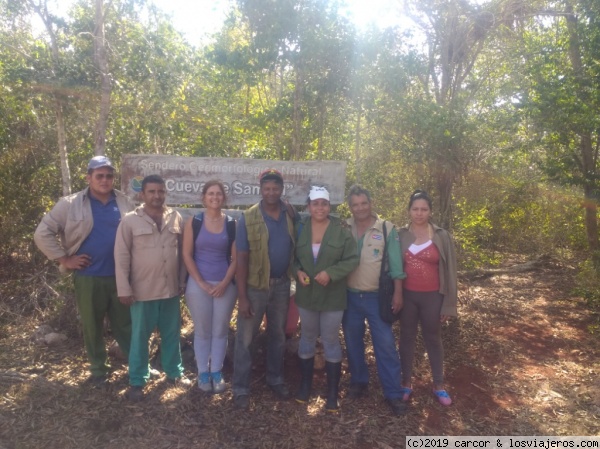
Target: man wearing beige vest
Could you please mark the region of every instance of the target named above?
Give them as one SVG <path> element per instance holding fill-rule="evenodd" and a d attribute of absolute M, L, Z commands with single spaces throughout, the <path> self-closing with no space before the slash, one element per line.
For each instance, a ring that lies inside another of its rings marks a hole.
<path fill-rule="evenodd" d="M 402 307 L 402 280 L 405 276 L 403 269 L 398 235 L 392 223 L 385 222 L 387 236 L 383 235 L 384 220 L 380 219 L 372 210 L 372 203 L 369 191 L 359 186 L 352 186 L 347 197 L 352 216 L 348 221 L 353 235 L 358 245 L 359 265 L 348 277 L 348 303 L 342 322 L 351 377 L 348 398 L 357 399 L 366 395 L 368 387 L 369 377 L 368 367 L 365 360 L 365 346 L 364 339 L 366 328 L 365 321 L 368 323 L 375 355 L 378 374 L 386 401 L 394 415 L 401 415 L 407 412 L 407 406 L 402 400 L 403 394 L 401 383 L 401 365 L 391 325 L 382 319 L 379 312 L 379 279 L 385 244 L 390 274 L 394 281 L 394 294 L 392 302 L 392 311 L 398 314 Z"/>

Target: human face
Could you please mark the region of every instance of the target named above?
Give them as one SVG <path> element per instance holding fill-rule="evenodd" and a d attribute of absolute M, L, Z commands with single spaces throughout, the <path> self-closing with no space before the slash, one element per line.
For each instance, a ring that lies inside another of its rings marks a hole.
<path fill-rule="evenodd" d="M 147 183 L 144 189 L 141 194 L 141 197 L 146 207 L 154 210 L 158 210 L 162 209 L 166 198 L 166 188 L 164 184 L 156 183 Z"/>
<path fill-rule="evenodd" d="M 275 181 L 264 181 L 261 185 L 260 190 L 263 201 L 265 204 L 272 206 L 279 203 L 283 192 L 283 186 Z"/>
<path fill-rule="evenodd" d="M 412 204 L 409 210 L 409 215 L 411 222 L 417 225 L 423 225 L 428 223 L 431 217 L 431 210 L 428 203 L 425 199 L 416 199 Z"/>
<path fill-rule="evenodd" d="M 350 209 L 355 221 L 364 221 L 368 219 L 372 216 L 372 210 L 371 203 L 368 197 L 364 193 L 359 195 L 351 195 L 350 202 Z"/>
<path fill-rule="evenodd" d="M 205 207 L 209 209 L 219 209 L 223 206 L 224 200 L 224 194 L 219 185 L 213 185 L 207 189 L 206 193 L 203 195 L 202 200 Z"/>
<path fill-rule="evenodd" d="M 86 179 L 88 183 L 90 191 L 94 197 L 99 199 L 108 197 L 112 193 L 114 184 L 114 169 L 107 167 L 102 167 L 92 171 L 92 173 L 86 175 Z"/>
<path fill-rule="evenodd" d="M 320 222 L 324 221 L 327 219 L 331 209 L 330 202 L 326 200 L 321 198 L 321 199 L 312 200 L 309 202 L 308 209 L 312 219 L 315 221 Z"/>

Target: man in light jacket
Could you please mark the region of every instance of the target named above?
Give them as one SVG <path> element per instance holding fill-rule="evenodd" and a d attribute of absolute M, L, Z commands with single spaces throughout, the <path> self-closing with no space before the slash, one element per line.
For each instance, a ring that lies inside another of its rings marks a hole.
<path fill-rule="evenodd" d="M 124 217 L 118 228 L 114 252 L 116 267 L 117 288 L 120 301 L 131 308 L 132 327 L 131 350 L 129 354 L 129 376 L 130 388 L 127 395 L 130 400 L 137 401 L 144 398 L 143 388 L 150 377 L 148 341 L 154 329 L 158 328 L 161 338 L 161 360 L 162 366 L 170 383 L 186 387 L 191 386 L 191 381 L 183 376 L 183 369 L 180 346 L 180 295 L 185 289 L 185 270 L 181 253 L 183 224 L 181 215 L 175 210 L 165 206 L 166 191 L 164 179 L 157 175 L 149 175 L 142 180 L 142 194 L 143 204 Z"/>
<path fill-rule="evenodd" d="M 131 326 L 129 308 L 118 301 L 115 278 L 115 268 L 113 252 L 117 228 L 122 217 L 134 208 L 133 202 L 124 194 L 113 188 L 115 171 L 111 161 L 104 156 L 96 156 L 89 161 L 86 179 L 89 186 L 82 191 L 62 198 L 43 218 L 34 235 L 35 244 L 49 259 L 58 262 L 60 271 L 64 273 L 72 271 L 78 309 L 81 319 L 84 342 L 90 364 L 91 382 L 98 385 L 108 382 L 109 367 L 104 339 L 104 318 L 107 314 L 110 320 L 112 333 L 126 356 L 130 349 Z"/>

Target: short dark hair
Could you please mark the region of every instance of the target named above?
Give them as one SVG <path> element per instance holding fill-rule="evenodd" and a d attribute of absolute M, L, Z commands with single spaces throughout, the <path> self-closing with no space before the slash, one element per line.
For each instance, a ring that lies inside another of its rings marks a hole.
<path fill-rule="evenodd" d="M 145 191 L 145 188 L 147 184 L 152 183 L 158 184 L 165 185 L 165 181 L 164 180 L 161 176 L 155 174 L 144 177 L 141 184 L 142 188 L 142 191 Z"/>
<path fill-rule="evenodd" d="M 369 191 L 365 188 L 357 184 L 353 184 L 349 189 L 348 194 L 346 200 L 347 200 L 347 204 L 350 205 L 351 203 L 351 198 L 352 196 L 356 196 L 365 195 L 367 198 L 369 203 L 373 202 L 372 201 L 371 195 Z"/>
<path fill-rule="evenodd" d="M 410 210 L 414 202 L 415 201 L 420 199 L 425 200 L 428 204 L 428 205 L 431 211 L 432 209 L 432 200 L 431 198 L 426 191 L 418 189 L 411 194 L 408 205 L 408 210 Z"/>

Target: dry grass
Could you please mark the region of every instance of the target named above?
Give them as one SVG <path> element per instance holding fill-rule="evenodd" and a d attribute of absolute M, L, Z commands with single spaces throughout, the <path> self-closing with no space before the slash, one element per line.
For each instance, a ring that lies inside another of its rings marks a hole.
<path fill-rule="evenodd" d="M 123 397 L 127 386 L 126 366 L 115 361 L 110 388 L 93 390 L 85 381 L 85 358 L 80 340 L 75 338 L 61 348 L 40 348 L 29 339 L 38 322 L 30 318 L 11 321 L 0 328 L 0 449 L 45 448 L 279 448 L 403 448 L 405 435 L 596 435 L 600 433 L 600 363 L 598 337 L 587 332 L 593 317 L 578 298 L 569 297 L 572 275 L 567 268 L 549 265 L 535 272 L 493 277 L 462 286 L 460 318 L 444 328 L 448 385 L 455 404 L 447 409 L 438 405 L 431 394 L 428 362 L 420 343 L 416 361 L 414 397 L 409 415 L 398 418 L 389 414 L 377 382 L 371 382 L 370 398 L 355 402 L 345 399 L 343 390 L 341 414 L 333 415 L 323 412 L 324 400 L 317 395 L 307 406 L 275 400 L 264 384 L 264 367 L 259 354 L 253 376 L 251 411 L 233 409 L 230 390 L 221 396 L 211 396 L 167 386 L 164 378 L 151 380 L 147 397 L 142 403 L 132 404 Z M 195 369 L 190 353 L 191 328 L 186 320 L 184 344 L 186 370 L 193 378 Z M 286 374 L 293 389 L 298 383 L 299 377 L 295 358 L 291 355 L 286 358 Z M 324 389 L 324 372 L 318 372 L 315 382 L 316 394 Z M 368 355 L 372 378 L 377 378 L 371 346 Z M 226 380 L 231 378 L 231 366 L 225 368 Z M 343 388 L 350 378 L 344 369 Z M 57 322 L 67 326 L 63 315 Z"/>

